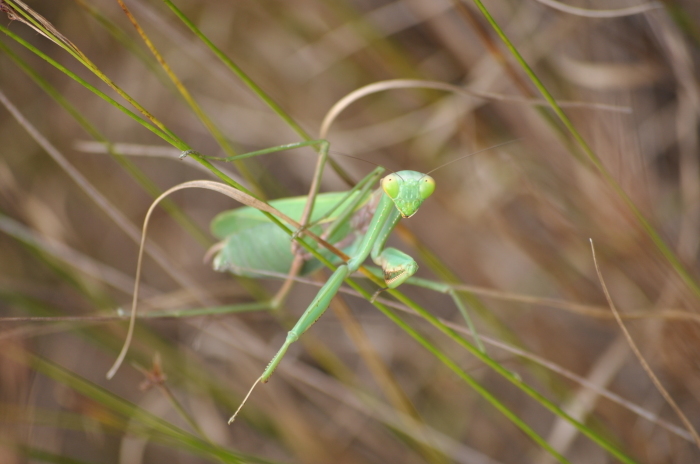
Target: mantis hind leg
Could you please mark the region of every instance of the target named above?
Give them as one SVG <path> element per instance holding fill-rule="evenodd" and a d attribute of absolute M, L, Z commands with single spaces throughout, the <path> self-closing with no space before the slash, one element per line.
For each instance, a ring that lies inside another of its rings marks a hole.
<path fill-rule="evenodd" d="M 347 265 L 340 265 L 321 289 L 295 325 L 288 333 L 284 343 L 270 362 L 260 378 L 261 382 L 266 383 L 272 375 L 282 359 L 290 345 L 299 339 L 298 338 L 316 322 L 327 309 L 332 299 L 337 293 L 344 280 L 351 273 Z"/>

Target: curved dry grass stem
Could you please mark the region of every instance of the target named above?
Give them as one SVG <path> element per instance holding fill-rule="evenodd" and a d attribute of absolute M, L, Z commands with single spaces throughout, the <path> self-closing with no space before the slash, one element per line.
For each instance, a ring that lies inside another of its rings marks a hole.
<path fill-rule="evenodd" d="M 577 16 L 592 18 L 616 18 L 634 15 L 657 9 L 664 8 L 660 2 L 655 1 L 635 6 L 625 8 L 617 9 L 604 10 L 588 9 L 570 6 L 555 0 L 534 0 L 540 3 L 562 12 Z"/>
<path fill-rule="evenodd" d="M 111 379 L 116 373 L 123 361 L 133 338 L 133 334 L 135 323 L 144 246 L 149 220 L 156 206 L 165 198 L 176 191 L 192 188 L 200 188 L 215 191 L 231 198 L 241 203 L 278 217 L 297 230 L 301 225 L 296 221 L 268 204 L 230 186 L 209 180 L 197 180 L 183 183 L 170 188 L 158 197 L 150 206 L 144 220 L 138 257 L 131 311 L 129 321 L 129 326 L 125 342 L 116 361 L 107 373 L 107 378 Z M 343 255 L 337 249 L 308 230 L 306 234 L 331 251 Z"/>
<path fill-rule="evenodd" d="M 332 124 L 340 113 L 352 103 L 367 95 L 393 89 L 427 89 L 442 90 L 481 99 L 504 101 L 523 104 L 548 106 L 548 102 L 543 99 L 520 97 L 467 89 L 467 88 L 438 81 L 434 81 L 410 79 L 395 79 L 376 82 L 360 88 L 348 94 L 333 105 L 324 118 L 319 134 L 319 138 L 325 139 Z M 573 107 L 594 109 L 627 113 L 631 113 L 631 108 L 619 106 L 595 103 L 564 101 L 558 101 L 559 107 Z"/>
<path fill-rule="evenodd" d="M 700 448 L 700 437 L 688 419 L 657 377 L 641 353 L 622 320 L 612 300 L 598 265 L 593 240 L 589 238 L 595 268 L 597 275 L 610 308 L 630 347 L 640 363 L 642 367 L 652 381 L 656 388 L 678 416 L 683 424 L 691 434 L 698 448 Z"/>

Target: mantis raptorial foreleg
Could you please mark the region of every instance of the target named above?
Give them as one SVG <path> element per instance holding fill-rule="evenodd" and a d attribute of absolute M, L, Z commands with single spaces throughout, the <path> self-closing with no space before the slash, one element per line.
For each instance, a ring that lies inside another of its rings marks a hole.
<path fill-rule="evenodd" d="M 294 342 L 323 314 L 329 305 L 331 300 L 337 293 L 344 280 L 352 273 L 356 271 L 369 254 L 376 252 L 374 246 L 377 241 L 384 226 L 389 223 L 393 225 L 399 220 L 399 213 L 388 198 L 384 196 L 364 238 L 355 254 L 350 261 L 338 267 L 324 285 L 301 317 L 289 332 L 283 345 L 268 365 L 260 378 L 263 383 L 268 381 L 289 347 Z"/>

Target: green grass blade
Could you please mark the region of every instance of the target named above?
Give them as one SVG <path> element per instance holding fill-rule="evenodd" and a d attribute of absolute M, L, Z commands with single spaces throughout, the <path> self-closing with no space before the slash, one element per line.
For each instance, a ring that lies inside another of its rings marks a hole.
<path fill-rule="evenodd" d="M 607 183 L 627 206 L 649 237 L 679 276 L 693 292 L 696 296 L 700 297 L 700 286 L 693 275 L 691 275 L 676 254 L 667 244 L 608 170 L 595 152 L 591 148 L 553 97 L 509 39 L 480 0 L 472 0 L 498 35 L 526 74 L 548 102 L 555 113 L 593 165 Z"/>
<path fill-rule="evenodd" d="M 33 46 L 1 24 L 0 25 L 0 31 L 2 31 L 16 42 L 20 44 L 50 64 L 111 105 L 115 107 L 142 126 L 172 145 L 178 147 L 179 144 L 183 149 L 187 149 L 185 146 L 173 139 L 171 135 L 164 131 L 159 127 L 140 117 L 92 85 Z"/>
<path fill-rule="evenodd" d="M 192 435 L 153 415 L 133 404 L 120 398 L 97 385 L 84 379 L 49 361 L 36 356 L 30 356 L 32 367 L 44 375 L 58 382 L 66 385 L 77 392 L 97 402 L 118 414 L 128 418 L 151 430 L 171 439 L 173 444 L 177 443 L 181 448 L 194 454 L 217 459 L 227 463 L 260 462 L 269 462 L 254 457 L 236 453 L 224 448 L 210 443 Z"/>
<path fill-rule="evenodd" d="M 202 33 L 190 19 L 169 0 L 163 0 L 166 4 L 181 21 L 214 53 L 228 69 L 232 71 L 241 81 L 283 121 L 303 139 L 309 141 L 317 138 L 311 135 L 298 124 L 294 118 L 290 115 L 266 92 L 251 78 L 229 57 L 214 44 L 206 35 Z M 337 174 L 343 178 L 348 185 L 354 185 L 354 182 L 344 169 L 331 158 L 327 161 L 333 168 Z"/>
<path fill-rule="evenodd" d="M 69 113 L 88 134 L 99 142 L 104 143 L 108 153 L 118 163 L 137 181 L 152 198 L 157 198 L 162 192 L 151 179 L 146 176 L 130 159 L 115 152 L 110 141 L 73 105 L 56 89 L 52 85 L 2 42 L 0 42 L 0 50 L 4 52 L 41 88 Z M 208 235 L 203 231 L 172 201 L 168 199 L 161 206 L 187 231 L 201 244 L 206 247 L 211 246 L 211 241 Z"/>
<path fill-rule="evenodd" d="M 309 134 L 270 96 L 229 57 L 222 51 L 205 35 L 198 28 L 171 0 L 162 0 L 178 18 L 225 64 L 227 68 L 233 72 L 251 91 L 304 140 L 311 140 L 314 138 Z"/>

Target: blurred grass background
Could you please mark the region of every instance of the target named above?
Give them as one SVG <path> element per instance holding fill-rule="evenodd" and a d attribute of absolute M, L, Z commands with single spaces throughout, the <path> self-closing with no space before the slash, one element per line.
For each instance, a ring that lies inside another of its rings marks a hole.
<path fill-rule="evenodd" d="M 421 427 L 410 425 L 347 335 L 343 324 L 330 310 L 290 353 L 269 384 L 258 388 L 233 426 L 225 423 L 317 289 L 299 284 L 281 312 L 141 321 L 127 362 L 112 382 L 103 378 L 124 339 L 126 322 L 100 319 L 129 306 L 138 248 L 6 110 L 0 109 L 0 427 L 0 462 L 179 463 L 214 462 L 382 462 L 547 463 L 553 459 L 411 339 L 363 300 L 345 297 L 371 343 L 423 421 Z M 427 247 L 462 282 L 473 287 L 479 332 L 517 345 L 672 423 L 680 422 L 633 357 L 611 315 L 595 273 L 588 238 L 593 238 L 606 284 L 641 350 L 692 423 L 700 426 L 700 336 L 698 298 L 654 245 L 631 211 L 572 143 L 550 111 L 519 102 L 472 98 L 433 90 L 392 90 L 362 99 L 346 110 L 330 132 L 331 149 L 395 169 L 428 171 L 460 156 L 517 137 L 518 143 L 460 161 L 434 173 L 438 190 L 413 219 L 404 222 L 422 245 L 396 239 L 397 246 L 419 257 L 420 276 L 441 281 L 452 277 L 432 266 L 418 248 Z M 566 0 L 573 12 L 541 0 L 488 2 L 487 7 L 548 89 L 560 100 L 606 104 L 615 108 L 565 108 L 576 127 L 640 210 L 696 279 L 700 220 L 700 168 L 698 160 L 700 5 L 696 1 Z M 471 2 L 424 0 L 372 1 L 368 0 L 203 2 L 179 0 L 177 6 L 310 134 L 315 135 L 326 111 L 345 94 L 374 81 L 399 78 L 428 79 L 460 85 L 472 90 L 522 97 L 540 96 Z M 18 58 L 65 99 L 123 154 L 161 190 L 190 179 L 211 178 L 170 146 L 5 35 L 0 52 L 0 91 L 82 176 L 138 228 L 153 198 L 135 179 L 133 171 L 94 145 L 95 138 L 21 69 Z M 74 43 L 100 69 L 195 150 L 209 155 L 226 156 L 181 98 L 139 38 L 115 0 L 26 2 Z M 126 3 L 185 86 L 239 153 L 301 140 L 298 135 L 215 58 L 159 0 Z M 148 235 L 167 258 L 167 270 L 147 258 L 143 278 L 143 312 L 251 302 L 275 291 L 278 281 L 256 283 L 213 272 L 201 259 L 213 240 L 207 231 L 211 217 L 235 204 L 210 192 L 188 191 L 172 197 L 193 224 L 185 229 L 159 208 Z M 570 380 L 537 367 L 509 352 L 490 347 L 488 354 L 641 463 L 695 463 L 700 455 L 692 442 Z M 574 463 L 615 462 L 601 448 L 577 433 L 422 321 L 408 320 Z M 268 155 L 245 163 L 267 198 L 305 194 L 317 159 L 312 150 Z M 108 94 L 109 89 L 55 45 L 20 22 L 7 20 L 3 26 Z M 460 323 L 451 299 L 421 288 L 405 291 L 435 315 Z M 139 389 L 145 378 L 133 362 L 149 370 L 155 353 L 161 355 L 165 387 L 152 369 L 150 380 L 161 388 Z M 366 163 L 336 157 L 356 181 L 372 169 Z M 347 185 L 329 169 L 322 190 L 344 190 Z M 193 285 L 184 289 L 166 271 L 186 276 Z"/>

